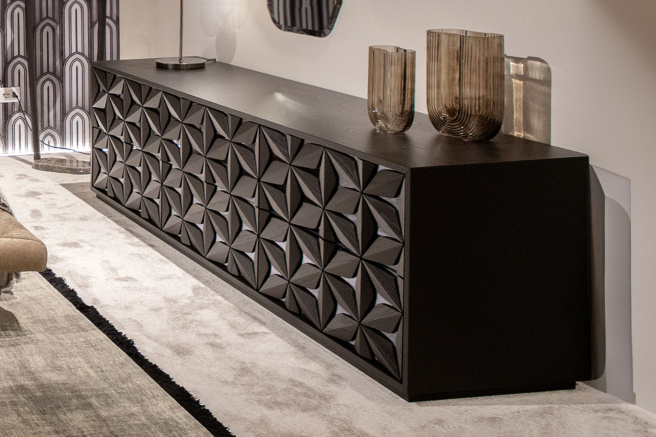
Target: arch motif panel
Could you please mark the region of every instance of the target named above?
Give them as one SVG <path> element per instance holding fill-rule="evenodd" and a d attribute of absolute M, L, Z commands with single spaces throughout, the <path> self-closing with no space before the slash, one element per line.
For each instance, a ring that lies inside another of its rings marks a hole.
<path fill-rule="evenodd" d="M 105 33 L 106 31 L 106 44 L 105 48 L 106 60 L 114 60 L 119 58 L 118 47 L 119 49 L 119 34 L 117 22 L 108 18 L 106 22 Z M 98 39 L 94 38 L 93 43 L 93 59 L 98 60 Z M 94 23 L 92 32 L 96 36 L 98 27 L 98 23 Z"/>
<path fill-rule="evenodd" d="M 51 128 L 49 128 L 42 131 L 40 135 L 40 139 L 43 143 L 57 147 L 64 147 L 62 139 L 60 132 Z M 42 145 L 43 150 L 48 150 L 48 148 Z"/>
<path fill-rule="evenodd" d="M 55 128 L 60 124 L 61 116 L 61 83 L 56 76 L 50 74 L 41 78 L 37 85 L 37 97 L 39 105 L 38 109 L 39 113 L 40 128 Z"/>
<path fill-rule="evenodd" d="M 4 82 L 4 76 L 5 56 L 5 33 L 3 28 L 0 28 L 0 84 L 1 86 Z M 1 16 L 1 10 L 0 12 L 0 18 Z"/>
<path fill-rule="evenodd" d="M 91 134 L 91 125 L 89 115 L 87 112 L 80 108 L 76 108 L 68 113 L 64 125 L 64 136 L 67 147 L 79 150 L 89 149 Z"/>
<path fill-rule="evenodd" d="M 90 30 L 90 16 L 88 4 L 86 2 L 78 0 L 69 0 L 65 3 L 63 21 L 64 45 L 64 56 L 67 57 L 74 53 L 82 53 L 86 55 L 90 54 L 89 50 Z"/>
<path fill-rule="evenodd" d="M 56 22 L 48 18 L 39 24 L 36 30 L 36 41 L 35 39 L 37 54 L 36 58 L 37 62 L 36 69 L 38 75 L 45 73 L 61 74 L 61 53 L 59 41 L 60 41 L 60 29 Z"/>
<path fill-rule="evenodd" d="M 20 57 L 12 60 L 7 67 L 6 79 L 7 85 L 15 87 L 20 87 L 19 93 L 19 97 L 22 102 L 28 102 L 27 74 L 27 59 Z"/>
<path fill-rule="evenodd" d="M 84 56 L 78 54 L 67 59 L 64 68 L 64 84 L 63 89 L 66 97 L 65 106 L 67 110 L 78 107 L 87 108 L 89 103 L 88 94 L 88 79 L 90 66 L 88 59 Z"/>
<path fill-rule="evenodd" d="M 119 47 L 119 34 L 118 23 L 111 19 L 107 19 L 107 23 L 106 30 L 107 34 L 106 41 L 107 44 L 106 49 L 107 60 L 112 60 L 119 59 L 119 55 L 118 51 Z"/>
<path fill-rule="evenodd" d="M 31 124 L 31 120 L 24 113 L 16 112 L 9 120 L 7 124 L 7 132 L 6 136 L 8 152 L 10 154 L 22 154 L 29 153 L 32 149 L 32 142 L 29 127 Z M 30 122 L 28 125 L 28 119 Z"/>
<path fill-rule="evenodd" d="M 18 56 L 25 56 L 25 29 L 24 25 L 25 21 L 25 17 L 24 4 L 21 2 L 15 2 L 8 6 L 5 18 L 6 24 L 5 28 L 7 32 L 7 43 L 6 47 L 7 51 L 7 57 L 12 58 Z"/>

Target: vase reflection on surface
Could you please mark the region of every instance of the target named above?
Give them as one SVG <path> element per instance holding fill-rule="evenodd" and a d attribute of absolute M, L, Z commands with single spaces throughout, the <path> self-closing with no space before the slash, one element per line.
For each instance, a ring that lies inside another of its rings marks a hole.
<path fill-rule="evenodd" d="M 399 133 L 408 130 L 412 124 L 414 117 L 415 75 L 415 51 L 392 46 L 370 46 L 369 51 L 368 92 L 368 114 L 377 131 L 392 133 Z"/>
<path fill-rule="evenodd" d="M 483 141 L 491 139 L 499 132 L 504 116 L 504 35 L 452 29 L 437 29 L 427 31 L 427 104 L 430 121 L 440 133 L 467 141 Z"/>

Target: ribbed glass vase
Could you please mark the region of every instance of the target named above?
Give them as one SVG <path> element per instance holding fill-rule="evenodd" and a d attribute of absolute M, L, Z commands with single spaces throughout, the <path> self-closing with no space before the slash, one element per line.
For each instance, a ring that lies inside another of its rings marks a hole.
<path fill-rule="evenodd" d="M 427 102 L 429 118 L 434 126 L 440 133 L 467 141 L 483 141 L 491 139 L 499 132 L 504 115 L 504 35 L 453 29 L 436 29 L 427 31 Z"/>
<path fill-rule="evenodd" d="M 370 46 L 369 51 L 368 92 L 368 111 L 370 119 L 377 131 L 392 133 L 399 133 L 408 130 L 412 124 L 414 117 L 415 89 L 415 51 L 393 46 Z"/>

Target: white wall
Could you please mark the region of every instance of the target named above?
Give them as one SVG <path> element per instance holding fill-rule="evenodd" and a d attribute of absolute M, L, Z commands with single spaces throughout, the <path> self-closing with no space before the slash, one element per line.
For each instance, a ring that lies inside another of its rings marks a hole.
<path fill-rule="evenodd" d="M 366 98 L 367 64 L 367 47 L 376 44 L 391 44 L 417 50 L 417 110 L 425 113 L 425 30 L 433 28 L 461 28 L 505 34 L 506 54 L 517 56 L 538 56 L 549 63 L 553 73 L 552 120 L 552 144 L 588 153 L 594 164 L 631 180 L 633 323 L 634 382 L 638 405 L 656 412 L 656 319 L 653 314 L 656 309 L 656 173 L 656 147 L 653 128 L 656 124 L 656 50 L 652 49 L 656 38 L 656 3 L 652 0 L 554 0 L 541 2 L 521 0 L 467 0 L 459 2 L 432 0 L 346 0 L 332 34 L 322 39 L 281 32 L 272 24 L 263 0 L 188 0 L 185 4 L 185 54 L 216 57 L 223 61 Z M 176 0 L 121 0 L 121 49 L 123 58 L 170 56 L 177 53 L 177 16 L 179 4 Z"/>

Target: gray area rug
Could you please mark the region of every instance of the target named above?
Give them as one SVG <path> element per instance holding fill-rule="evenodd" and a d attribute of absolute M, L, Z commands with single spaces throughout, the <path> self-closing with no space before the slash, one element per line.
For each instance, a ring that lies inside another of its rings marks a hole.
<path fill-rule="evenodd" d="M 307 337 L 95 198 L 88 188 L 89 177 L 39 172 L 17 159 L 0 158 L 0 185 L 22 223 L 48 244 L 51 268 L 66 279 L 70 286 L 135 342 L 143 354 L 196 396 L 237 436 L 429 436 L 456 435 L 479 436 L 652 436 L 656 434 L 656 415 L 579 383 L 575 390 L 412 403 L 407 403 Z"/>
<path fill-rule="evenodd" d="M 16 284 L 12 293 L 0 296 L 0 433 L 4 436 L 166 436 L 174 435 L 187 436 L 211 435 L 103 334 L 38 274 L 25 272 L 21 281 Z"/>

